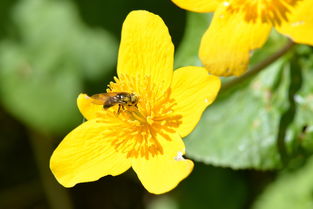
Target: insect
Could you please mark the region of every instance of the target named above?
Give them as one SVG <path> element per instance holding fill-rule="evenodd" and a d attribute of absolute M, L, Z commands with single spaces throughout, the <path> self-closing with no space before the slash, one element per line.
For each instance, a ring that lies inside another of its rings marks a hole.
<path fill-rule="evenodd" d="M 91 96 L 92 100 L 92 103 L 100 105 L 103 105 L 103 108 L 106 109 L 116 105 L 119 105 L 118 109 L 118 113 L 119 113 L 121 108 L 125 109 L 123 108 L 126 106 L 133 106 L 137 107 L 138 99 L 138 98 L 134 93 L 122 92 L 110 92 L 108 93 L 104 93 L 96 94 Z"/>

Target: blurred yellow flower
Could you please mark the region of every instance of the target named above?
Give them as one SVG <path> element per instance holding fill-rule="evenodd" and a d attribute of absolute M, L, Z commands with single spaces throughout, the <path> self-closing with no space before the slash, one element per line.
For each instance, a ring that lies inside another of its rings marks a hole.
<path fill-rule="evenodd" d="M 312 11 L 313 5 L 313 0 L 172 0 L 175 4 L 184 9 L 196 12 L 211 12 L 215 11 L 210 27 L 202 37 L 199 54 L 201 60 L 210 73 L 221 76 L 240 75 L 246 71 L 251 50 L 261 47 L 266 40 L 272 27 L 275 27 L 277 31 L 287 36 L 295 42 L 313 45 L 313 15 Z"/>
<path fill-rule="evenodd" d="M 189 175 L 193 168 L 193 162 L 183 158 L 185 147 L 181 137 L 188 135 L 193 129 L 199 120 L 204 109 L 213 102 L 220 88 L 220 79 L 209 74 L 203 67 L 184 67 L 173 72 L 173 62 L 174 48 L 166 26 L 160 17 L 146 11 L 133 11 L 127 17 L 123 25 L 117 70 L 118 78 L 109 84 L 108 92 L 123 92 L 134 93 L 139 98 L 137 106 L 126 107 L 117 112 L 118 105 L 104 110 L 103 105 L 94 103 L 92 98 L 83 93 L 78 96 L 77 103 L 80 111 L 87 120 L 67 135 L 55 150 L 50 160 L 50 167 L 58 182 L 66 187 L 71 187 L 78 183 L 94 181 L 106 175 L 119 175 L 132 167 L 147 190 L 152 193 L 158 194 L 166 192 L 172 189 L 183 179 Z"/>

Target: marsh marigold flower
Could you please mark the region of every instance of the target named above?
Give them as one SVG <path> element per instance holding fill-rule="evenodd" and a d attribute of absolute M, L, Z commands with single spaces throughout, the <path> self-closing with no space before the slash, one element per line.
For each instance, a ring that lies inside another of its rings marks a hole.
<path fill-rule="evenodd" d="M 251 50 L 261 47 L 266 40 L 272 27 L 275 27 L 277 31 L 287 36 L 295 42 L 313 45 L 313 15 L 312 11 L 313 5 L 313 0 L 172 0 L 175 4 L 184 9 L 196 12 L 215 12 L 210 26 L 203 36 L 200 45 L 199 56 L 202 62 L 212 74 L 224 76 L 236 75 L 240 75 L 246 71 L 247 66 Z"/>
<path fill-rule="evenodd" d="M 87 120 L 67 135 L 55 150 L 50 161 L 50 167 L 58 182 L 66 187 L 71 187 L 78 183 L 94 181 L 106 175 L 119 175 L 132 167 L 147 190 L 152 193 L 158 194 L 166 192 L 172 189 L 183 179 L 189 175 L 193 168 L 193 162 L 183 158 L 185 148 L 182 138 L 191 132 L 199 120 L 204 109 L 213 102 L 220 87 L 220 79 L 209 74 L 203 67 L 183 67 L 173 72 L 173 58 L 174 48 L 166 26 L 160 17 L 146 11 L 133 11 L 127 17 L 123 25 L 118 58 L 117 73 L 118 77 L 115 81 L 110 83 L 107 92 L 126 92 L 134 94 L 139 98 L 136 106 L 126 106 L 118 111 L 118 104 L 105 110 L 101 104 L 93 103 L 93 98 L 83 94 L 79 95 L 77 101 L 79 110 Z"/>

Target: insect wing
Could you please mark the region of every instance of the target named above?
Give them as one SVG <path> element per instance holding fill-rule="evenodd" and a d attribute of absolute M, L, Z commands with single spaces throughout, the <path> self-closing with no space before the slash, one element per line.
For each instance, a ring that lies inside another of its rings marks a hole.
<path fill-rule="evenodd" d="M 99 93 L 101 94 L 96 94 L 91 96 L 92 101 L 91 102 L 98 105 L 104 105 L 102 104 L 106 103 L 107 100 L 111 98 L 111 97 L 117 95 L 114 93 Z"/>

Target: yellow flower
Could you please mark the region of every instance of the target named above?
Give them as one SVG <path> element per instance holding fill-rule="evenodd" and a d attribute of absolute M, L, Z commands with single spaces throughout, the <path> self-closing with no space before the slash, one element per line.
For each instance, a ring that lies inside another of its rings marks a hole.
<path fill-rule="evenodd" d="M 108 92 L 124 92 L 133 93 L 139 98 L 137 106 L 124 107 L 117 112 L 118 105 L 106 109 L 100 104 L 95 104 L 92 98 L 84 94 L 80 94 L 77 100 L 78 107 L 82 114 L 87 120 L 67 135 L 55 150 L 50 160 L 50 167 L 58 182 L 66 187 L 71 187 L 78 183 L 94 181 L 106 175 L 119 175 L 132 167 L 147 190 L 152 193 L 158 194 L 166 192 L 172 189 L 183 179 L 189 175 L 193 168 L 193 162 L 182 157 L 185 153 L 185 147 L 181 137 L 188 135 L 193 129 L 199 120 L 204 109 L 214 101 L 220 87 L 220 79 L 209 74 L 203 67 L 184 67 L 173 72 L 173 60 L 174 48 L 166 26 L 160 17 L 146 11 L 133 11 L 127 17 L 123 25 L 121 41 L 118 60 L 117 71 L 118 78 L 109 84 Z"/>
<path fill-rule="evenodd" d="M 215 13 L 210 26 L 202 38 L 199 52 L 199 56 L 202 62 L 212 74 L 223 76 L 240 75 L 246 71 L 251 50 L 261 47 L 266 40 L 272 27 L 276 27 L 276 30 L 292 39 L 295 42 L 313 45 L 313 15 L 312 11 L 313 5 L 313 0 L 172 0 L 175 4 L 184 9 L 196 12 L 211 12 L 215 11 Z"/>

